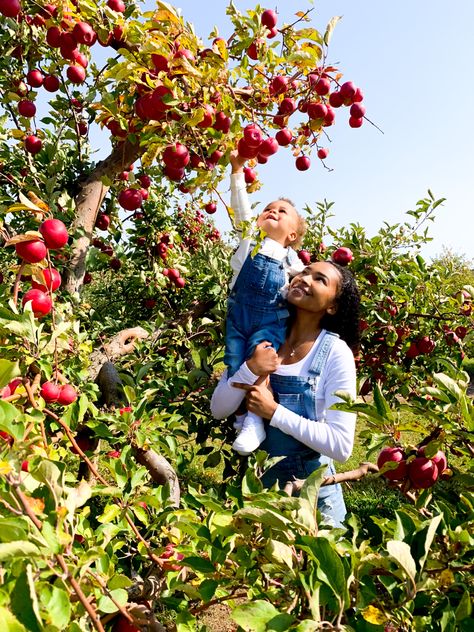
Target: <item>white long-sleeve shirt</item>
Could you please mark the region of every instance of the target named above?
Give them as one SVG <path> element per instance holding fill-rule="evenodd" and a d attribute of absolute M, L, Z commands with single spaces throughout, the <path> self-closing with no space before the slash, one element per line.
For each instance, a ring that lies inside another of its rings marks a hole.
<path fill-rule="evenodd" d="M 253 246 L 252 240 L 248 238 L 242 239 L 242 224 L 251 220 L 253 216 L 246 188 L 245 179 L 243 172 L 231 174 L 231 204 L 234 214 L 234 225 L 239 235 L 240 241 L 239 245 L 231 259 L 231 267 L 233 271 L 233 276 L 230 285 L 230 289 L 232 289 L 236 281 L 238 275 Z M 259 254 L 265 255 L 279 261 L 283 261 L 287 284 L 289 276 L 298 273 L 304 269 L 304 265 L 300 260 L 295 257 L 291 266 L 286 263 L 289 248 L 266 236 L 261 243 L 259 250 Z"/>
<path fill-rule="evenodd" d="M 353 450 L 356 414 L 330 409 L 333 404 L 341 400 L 333 394 L 337 391 L 345 391 L 356 397 L 356 375 L 353 354 L 344 341 L 337 339 L 331 349 L 316 386 L 316 405 L 313 418 L 305 418 L 279 404 L 270 421 L 270 425 L 293 437 L 315 451 L 341 462 L 347 461 Z M 232 386 L 230 382 L 240 382 L 253 385 L 257 379 L 245 362 L 229 381 L 225 370 L 212 396 L 211 403 L 211 411 L 216 419 L 222 419 L 235 412 L 245 395 L 245 391 Z M 299 362 L 288 365 L 282 365 L 277 369 L 276 374 L 309 377 L 309 370 L 313 358 L 326 333 L 324 329 L 318 337 L 309 353 Z"/>

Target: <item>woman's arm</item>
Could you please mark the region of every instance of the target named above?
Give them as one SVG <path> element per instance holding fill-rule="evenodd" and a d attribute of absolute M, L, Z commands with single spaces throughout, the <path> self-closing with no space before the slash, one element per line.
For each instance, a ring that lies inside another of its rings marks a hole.
<path fill-rule="evenodd" d="M 355 414 L 337 410 L 329 410 L 333 404 L 342 400 L 333 394 L 337 391 L 347 391 L 355 398 L 356 392 L 356 377 L 354 360 L 351 352 L 347 346 L 338 345 L 334 348 L 329 356 L 323 373 L 320 378 L 324 380 L 323 384 L 325 419 L 319 422 L 298 415 L 279 405 L 270 421 L 271 425 L 290 435 L 312 449 L 341 462 L 346 461 L 351 455 L 353 450 L 356 418 Z"/>
<path fill-rule="evenodd" d="M 341 400 L 333 394 L 339 390 L 347 391 L 355 397 L 356 385 L 355 367 L 352 354 L 348 348 L 340 346 L 331 352 L 321 378 L 323 382 L 325 420 L 316 421 L 316 410 L 314 419 L 309 419 L 295 413 L 276 403 L 271 393 L 263 386 L 242 386 L 247 392 L 247 402 L 248 410 L 266 418 L 270 418 L 270 425 L 293 437 L 312 449 L 338 461 L 343 462 L 349 458 L 353 449 L 356 415 L 352 413 L 329 409 L 334 403 Z"/>
<path fill-rule="evenodd" d="M 251 359 L 243 363 L 238 371 L 229 379 L 226 370 L 220 379 L 213 393 L 210 406 L 213 416 L 217 419 L 222 419 L 235 412 L 243 400 L 246 393 L 243 389 L 232 385 L 238 383 L 245 386 L 254 384 L 261 376 L 265 376 L 276 370 L 280 362 L 280 360 L 274 348 L 266 340 L 257 345 Z"/>

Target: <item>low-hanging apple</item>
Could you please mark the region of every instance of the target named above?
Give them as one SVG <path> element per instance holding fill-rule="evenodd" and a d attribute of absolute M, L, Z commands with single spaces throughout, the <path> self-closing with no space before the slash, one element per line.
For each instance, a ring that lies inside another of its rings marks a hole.
<path fill-rule="evenodd" d="M 380 453 L 377 460 L 377 465 L 381 470 L 386 463 L 391 462 L 399 463 L 396 468 L 387 470 L 383 474 L 384 477 L 392 481 L 400 481 L 405 479 L 407 475 L 408 469 L 406 461 L 406 456 L 403 450 L 398 447 L 384 447 Z"/>
<path fill-rule="evenodd" d="M 305 250 L 301 250 L 296 254 L 298 254 L 298 258 L 301 260 L 304 265 L 308 265 L 310 263 L 311 259 L 311 254 L 309 251 Z"/>
<path fill-rule="evenodd" d="M 20 115 L 29 118 L 33 117 L 36 113 L 36 106 L 33 102 L 28 99 L 24 99 L 18 102 L 18 111 Z"/>
<path fill-rule="evenodd" d="M 76 391 L 72 385 L 68 384 L 61 385 L 59 394 L 57 398 L 57 402 L 62 405 L 66 406 L 72 404 L 76 400 L 78 396 Z"/>
<path fill-rule="evenodd" d="M 143 200 L 141 193 L 138 189 L 131 188 L 127 188 L 122 190 L 119 194 L 118 199 L 119 204 L 126 210 L 131 211 L 136 210 L 141 207 Z"/>
<path fill-rule="evenodd" d="M 51 311 L 52 307 L 52 300 L 50 296 L 44 292 L 38 289 L 33 288 L 27 291 L 24 295 L 22 301 L 23 307 L 29 302 L 31 302 L 31 307 L 34 314 L 36 318 L 40 318 L 46 315 Z"/>
<path fill-rule="evenodd" d="M 302 155 L 296 159 L 295 164 L 297 170 L 301 171 L 305 171 L 309 169 L 311 164 L 310 159 L 308 156 Z"/>
<path fill-rule="evenodd" d="M 61 276 L 59 272 L 54 268 L 44 268 L 41 272 L 44 282 L 40 283 L 32 279 L 32 288 L 39 289 L 44 292 L 48 292 L 49 291 L 54 292 L 60 287 L 61 283 Z"/>
<path fill-rule="evenodd" d="M 25 137 L 24 141 L 24 145 L 27 152 L 33 155 L 35 155 L 41 151 L 42 147 L 42 143 L 41 139 L 34 135 L 30 134 Z"/>
<path fill-rule="evenodd" d="M 58 397 L 59 397 L 61 388 L 57 383 L 49 381 L 43 383 L 40 390 L 40 394 L 46 402 L 53 402 L 57 401 Z"/>
<path fill-rule="evenodd" d="M 418 456 L 408 466 L 408 475 L 413 487 L 417 489 L 425 489 L 431 487 L 437 480 L 439 473 L 437 464 L 432 460 L 423 456 Z"/>
<path fill-rule="evenodd" d="M 345 247 L 339 247 L 332 253 L 331 257 L 334 262 L 340 265 L 344 266 L 349 264 L 353 259 L 353 253 L 349 248 Z"/>
<path fill-rule="evenodd" d="M 18 256 L 28 263 L 37 263 L 43 260 L 47 254 L 47 248 L 44 242 L 38 239 L 27 241 L 22 241 L 15 244 L 15 249 Z"/>
<path fill-rule="evenodd" d="M 53 250 L 62 248 L 67 244 L 69 236 L 66 226 L 61 220 L 55 218 L 46 219 L 39 227 L 39 231 L 41 234 L 47 247 Z"/>

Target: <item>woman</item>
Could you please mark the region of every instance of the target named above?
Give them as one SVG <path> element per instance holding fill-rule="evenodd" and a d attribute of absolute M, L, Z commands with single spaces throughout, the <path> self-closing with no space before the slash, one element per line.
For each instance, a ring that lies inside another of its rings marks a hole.
<path fill-rule="evenodd" d="M 265 440 L 260 447 L 271 456 L 285 456 L 282 460 L 265 472 L 262 481 L 269 488 L 278 480 L 280 488 L 295 478 L 305 478 L 322 464 L 328 464 L 327 474 L 335 473 L 332 460 L 346 461 L 352 453 L 355 427 L 355 414 L 329 409 L 333 404 L 341 400 L 334 393 L 345 390 L 355 397 L 356 391 L 355 363 L 353 355 L 358 345 L 359 319 L 359 294 L 352 274 L 346 269 L 330 261 L 312 263 L 290 281 L 287 299 L 293 310 L 288 336 L 278 352 L 264 343 L 259 344 L 252 357 L 228 381 L 226 371 L 215 389 L 211 402 L 211 411 L 217 419 L 226 417 L 235 411 L 246 395 L 248 410 L 268 420 Z M 346 512 L 340 484 L 321 487 L 318 505 L 324 520 L 340 527 Z M 270 375 L 270 390 L 266 384 L 254 384 L 260 377 Z"/>

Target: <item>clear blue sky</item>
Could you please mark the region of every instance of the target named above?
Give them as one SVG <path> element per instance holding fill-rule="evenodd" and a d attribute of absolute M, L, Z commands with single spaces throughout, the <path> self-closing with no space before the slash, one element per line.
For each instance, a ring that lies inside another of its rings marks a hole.
<path fill-rule="evenodd" d="M 345 111 L 329 134 L 333 142 L 327 163 L 334 170 L 329 174 L 315 157 L 310 171 L 302 173 L 296 171 L 290 151 L 283 148 L 264 166 L 258 167 L 263 188 L 252 196 L 252 201 L 267 201 L 275 196 L 284 195 L 293 199 L 299 207 L 324 199 L 335 202 L 333 223 L 334 227 L 357 221 L 367 228 L 369 235 L 375 234 L 384 220 L 393 223 L 404 221 L 404 211 L 414 207 L 430 188 L 436 197 L 447 197 L 445 204 L 437 209 L 437 218 L 431 229 L 433 241 L 423 252 L 427 257 L 440 254 L 444 246 L 474 259 L 474 82 L 473 78 L 474 44 L 472 29 L 474 22 L 474 1 L 460 0 L 449 3 L 439 0 L 401 0 L 395 2 L 340 0 L 282 0 L 260 5 L 278 10 L 280 22 L 294 21 L 294 11 L 313 8 L 312 25 L 323 31 L 330 18 L 337 15 L 344 16 L 336 27 L 330 46 L 328 62 L 339 64 L 346 80 L 352 80 L 363 89 L 368 116 L 383 129 L 384 135 L 366 123 L 359 129 L 348 128 Z M 171 4 L 182 9 L 183 16 L 195 25 L 196 33 L 205 40 L 214 25 L 224 37 L 231 33 L 231 24 L 225 13 L 227 2 L 215 0 L 180 0 Z M 235 0 L 234 4 L 242 11 L 255 6 L 250 0 Z M 224 210 L 220 204 L 216 223 L 225 229 Z M 153 0 L 146 0 L 145 7 L 155 6 Z"/>

